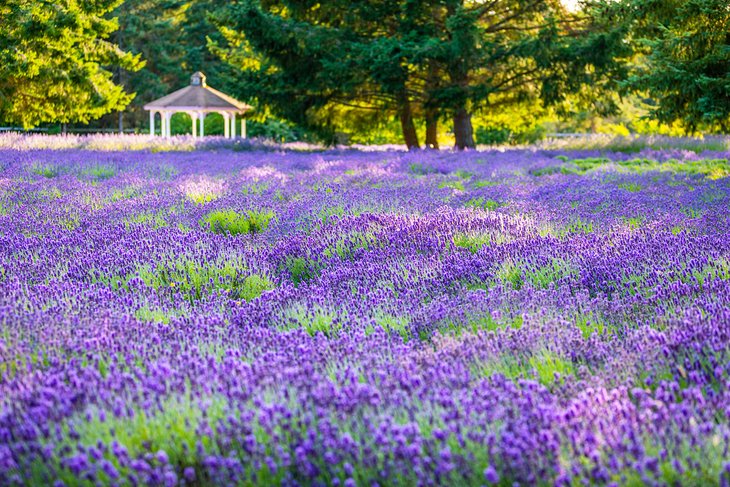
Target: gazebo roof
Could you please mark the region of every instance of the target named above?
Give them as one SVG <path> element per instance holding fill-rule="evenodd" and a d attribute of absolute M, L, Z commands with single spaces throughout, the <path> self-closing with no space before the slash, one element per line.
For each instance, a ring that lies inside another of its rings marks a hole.
<path fill-rule="evenodd" d="M 180 111 L 193 110 L 222 112 L 220 111 L 242 112 L 253 108 L 249 105 L 239 101 L 219 91 L 207 86 L 204 73 L 196 72 L 191 77 L 191 84 L 188 86 L 156 100 L 144 105 L 144 110 L 176 110 Z"/>

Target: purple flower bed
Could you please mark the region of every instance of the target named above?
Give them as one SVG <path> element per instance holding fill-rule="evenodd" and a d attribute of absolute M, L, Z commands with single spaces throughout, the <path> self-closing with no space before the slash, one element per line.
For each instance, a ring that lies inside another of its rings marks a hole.
<path fill-rule="evenodd" d="M 729 485 L 730 477 L 730 154 L 648 150 L 638 154 L 530 151 L 453 153 L 335 152 L 322 153 L 205 151 L 179 153 L 0 150 L 0 485 L 534 485 Z"/>

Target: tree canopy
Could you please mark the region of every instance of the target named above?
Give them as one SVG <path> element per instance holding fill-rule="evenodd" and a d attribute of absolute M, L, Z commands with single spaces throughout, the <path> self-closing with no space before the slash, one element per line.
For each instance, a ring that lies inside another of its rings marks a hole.
<path fill-rule="evenodd" d="M 124 111 L 128 126 L 141 128 L 148 122 L 141 106 L 187 84 L 191 72 L 202 70 L 214 86 L 256 106 L 251 133 L 313 137 L 330 144 L 347 134 L 359 140 L 374 140 L 361 134 L 398 132 L 408 148 L 437 147 L 444 130 L 449 130 L 458 149 L 474 147 L 477 140 L 490 140 L 504 128 L 483 126 L 486 120 L 531 119 L 511 124 L 530 128 L 539 119 L 580 120 L 614 116 L 629 103 L 640 104 L 652 120 L 693 131 L 729 131 L 730 119 L 730 8 L 724 0 L 583 0 L 578 10 L 567 10 L 561 0 L 234 0 L 222 3 L 211 0 L 68 0 L 52 1 L 6 0 L 0 7 L 0 121 L 30 127 L 45 123 L 79 122 L 100 126 L 117 124 L 104 114 Z"/>
<path fill-rule="evenodd" d="M 92 2 L 77 0 L 47 1 L 7 0 L 0 4 L 0 86 L 0 119 L 30 127 L 46 122 L 87 122 L 115 109 L 123 109 L 134 97 L 113 82 L 110 67 L 118 66 L 128 70 L 138 70 L 143 64 L 141 58 L 123 51 L 108 39 L 117 29 L 117 22 L 105 16 L 122 2 L 118 0 L 99 0 Z"/>
<path fill-rule="evenodd" d="M 725 132 L 730 131 L 730 3 L 726 0 L 624 0 L 621 4 L 607 6 L 606 12 L 614 18 L 620 18 L 631 24 L 631 39 L 638 58 L 634 69 L 626 80 L 626 86 L 633 91 L 646 93 L 651 99 L 653 116 L 660 121 L 669 123 L 679 121 L 691 129 L 720 127 Z"/>

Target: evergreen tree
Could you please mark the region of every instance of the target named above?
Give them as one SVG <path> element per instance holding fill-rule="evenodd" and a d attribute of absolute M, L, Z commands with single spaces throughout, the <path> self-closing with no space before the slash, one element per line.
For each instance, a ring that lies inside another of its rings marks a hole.
<path fill-rule="evenodd" d="M 123 109 L 134 97 L 113 81 L 110 67 L 119 66 L 129 70 L 139 69 L 142 65 L 140 58 L 120 50 L 108 37 L 117 29 L 116 21 L 104 17 L 119 4 L 119 0 L 100 0 L 93 2 L 77 0 L 61 0 L 53 2 L 36 2 L 24 0 L 5 0 L 0 7 L 0 120 L 29 128 L 45 122 L 87 122 L 113 110 Z"/>
<path fill-rule="evenodd" d="M 601 13 L 609 22 L 630 24 L 631 38 L 637 57 L 630 76 L 626 78 L 625 87 L 639 93 L 648 94 L 653 100 L 654 108 L 651 115 L 660 122 L 671 123 L 680 120 L 691 132 L 699 128 L 730 131 L 730 4 L 725 0 L 624 0 L 617 3 L 600 1 Z"/>

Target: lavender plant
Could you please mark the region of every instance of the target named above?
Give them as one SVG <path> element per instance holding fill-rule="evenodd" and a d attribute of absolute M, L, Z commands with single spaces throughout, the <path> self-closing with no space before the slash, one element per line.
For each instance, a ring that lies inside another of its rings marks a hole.
<path fill-rule="evenodd" d="M 0 149 L 0 485 L 475 485 L 727 485 L 730 480 L 730 190 L 726 152 L 645 149 L 639 152 L 528 150 L 470 152 L 240 151 L 222 147 L 192 152 L 24 149 Z"/>

